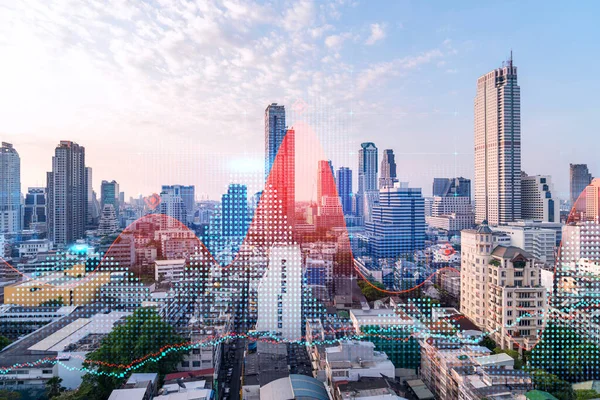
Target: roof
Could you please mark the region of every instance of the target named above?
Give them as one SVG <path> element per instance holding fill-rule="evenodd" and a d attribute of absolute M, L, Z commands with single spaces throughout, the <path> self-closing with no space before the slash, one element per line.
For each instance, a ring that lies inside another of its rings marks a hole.
<path fill-rule="evenodd" d="M 113 390 L 108 400 L 144 400 L 146 392 L 146 388 L 134 388 L 132 389 L 119 389 Z"/>
<path fill-rule="evenodd" d="M 298 399 L 328 400 L 329 397 L 323 383 L 314 378 L 303 375 L 291 374 L 290 376 L 275 380 L 260 388 L 260 396 L 261 400 Z"/>
<path fill-rule="evenodd" d="M 549 393 L 543 391 L 537 390 L 528 391 L 525 395 L 527 399 L 532 400 L 558 400 L 557 398 Z"/>
<path fill-rule="evenodd" d="M 410 380 L 406 382 L 406 383 L 417 397 L 420 400 L 424 400 L 435 399 L 433 393 L 425 386 L 424 382 L 420 379 Z"/>
<path fill-rule="evenodd" d="M 502 363 L 512 362 L 514 365 L 514 359 L 505 353 L 501 353 L 497 354 L 494 354 L 475 358 L 474 360 L 482 366 L 487 366 L 494 365 Z"/>
<path fill-rule="evenodd" d="M 600 395 L 600 381 L 598 380 L 589 380 L 591 381 L 586 381 L 578 383 L 573 384 L 572 386 L 574 390 L 594 390 L 598 392 Z"/>
<path fill-rule="evenodd" d="M 524 250 L 518 247 L 512 246 L 498 246 L 492 251 L 492 256 L 500 257 L 501 258 L 512 259 L 519 255 L 520 255 L 528 259 L 534 258 Z"/>

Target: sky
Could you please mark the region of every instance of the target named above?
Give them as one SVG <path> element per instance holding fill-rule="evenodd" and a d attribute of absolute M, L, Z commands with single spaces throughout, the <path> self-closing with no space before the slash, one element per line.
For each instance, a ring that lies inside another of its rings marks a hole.
<path fill-rule="evenodd" d="M 0 140 L 13 143 L 21 157 L 22 192 L 29 186 L 44 186 L 54 149 L 60 140 L 72 140 L 86 147 L 86 164 L 93 168 L 94 188 L 98 193 L 101 180 L 117 180 L 126 197 L 158 192 L 162 184 L 194 184 L 198 198 L 218 199 L 230 182 L 248 183 L 250 193 L 259 190 L 264 178 L 264 109 L 272 102 L 286 105 L 288 126 L 302 123 L 317 135 L 325 158 L 331 159 L 335 169 L 345 165 L 356 171 L 360 142 L 374 142 L 380 150 L 391 148 L 396 152 L 399 179 L 430 194 L 433 177 L 473 176 L 473 101 L 478 77 L 501 65 L 512 49 L 521 87 L 522 143 L 522 169 L 529 174 L 551 174 L 558 197 L 567 199 L 569 163 L 587 163 L 593 175 L 600 176 L 600 134 L 596 120 L 600 106 L 598 68 L 600 61 L 600 29 L 595 21 L 600 9 L 598 2 L 527 1 L 480 2 L 476 1 L 312 1 L 164 0 L 148 1 L 86 0 L 64 1 L 0 1 Z M 299 200 L 313 197 L 315 170 L 297 188 Z"/>

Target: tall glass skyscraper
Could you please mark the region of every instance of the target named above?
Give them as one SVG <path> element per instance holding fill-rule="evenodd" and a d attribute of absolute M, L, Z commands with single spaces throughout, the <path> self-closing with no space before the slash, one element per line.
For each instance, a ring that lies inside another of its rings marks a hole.
<path fill-rule="evenodd" d="M 344 215 L 350 215 L 352 212 L 352 195 L 353 191 L 352 172 L 351 168 L 345 167 L 340 167 L 337 172 L 337 189 L 340 199 Z"/>
<path fill-rule="evenodd" d="M 110 181 L 103 180 L 101 184 L 101 207 L 104 211 L 104 205 L 111 204 L 117 217 L 119 214 L 119 184 L 115 180 L 108 182 Z"/>
<path fill-rule="evenodd" d="M 520 90 L 517 81 L 517 68 L 513 65 L 512 56 L 504 65 L 480 77 L 477 82 L 477 92 L 474 103 L 475 202 L 477 224 L 487 220 L 490 225 L 496 225 L 511 222 L 521 218 L 521 145 Z"/>
<path fill-rule="evenodd" d="M 61 141 L 55 150 L 55 155 L 52 159 L 52 172 L 48 172 L 47 177 L 48 207 L 48 235 L 55 245 L 64 246 L 84 237 L 85 233 L 85 225 L 87 214 L 87 198 L 85 176 L 85 148 L 72 141 Z"/>
<path fill-rule="evenodd" d="M 2 142 L 0 149 L 0 233 L 19 232 L 21 229 L 21 193 L 20 170 L 20 158 L 18 153 L 11 143 Z"/>
<path fill-rule="evenodd" d="M 361 148 L 359 151 L 359 159 L 358 190 L 359 194 L 368 191 L 378 190 L 377 184 L 378 164 L 378 150 L 374 143 L 371 142 L 361 143 Z"/>
<path fill-rule="evenodd" d="M 570 164 L 570 200 L 571 206 L 574 206 L 578 198 L 582 192 L 587 186 L 591 184 L 592 180 L 592 176 L 589 171 L 587 164 Z"/>
<path fill-rule="evenodd" d="M 395 182 L 397 182 L 397 173 L 396 169 L 395 156 L 392 149 L 384 149 L 383 154 L 381 165 L 381 176 L 379 180 L 379 189 L 393 187 Z"/>
<path fill-rule="evenodd" d="M 265 181 L 267 180 L 280 146 L 286 133 L 285 106 L 273 103 L 265 109 Z"/>

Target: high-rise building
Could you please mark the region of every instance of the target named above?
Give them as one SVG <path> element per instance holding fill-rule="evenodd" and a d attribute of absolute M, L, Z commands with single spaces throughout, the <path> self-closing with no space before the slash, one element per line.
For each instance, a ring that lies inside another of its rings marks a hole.
<path fill-rule="evenodd" d="M 100 217 L 98 229 L 98 234 L 102 236 L 111 235 L 117 233 L 118 229 L 117 217 L 115 212 L 114 205 L 110 203 L 106 203 L 103 208 L 102 213 Z"/>
<path fill-rule="evenodd" d="M 61 141 L 55 150 L 55 155 L 52 159 L 52 172 L 48 172 L 47 177 L 48 205 L 48 231 L 49 237 L 57 246 L 64 246 L 84 237 L 87 212 L 87 199 L 85 175 L 85 148 L 72 141 Z"/>
<path fill-rule="evenodd" d="M 539 333 L 543 327 L 546 304 L 546 290 L 541 284 L 541 269 L 535 262 L 535 258 L 519 247 L 499 245 L 500 240 L 505 239 L 505 234 L 493 232 L 485 221 L 477 229 L 461 231 L 461 312 L 483 330 L 489 332 L 491 337 L 504 349 L 512 349 L 515 344 L 529 348 L 537 342 Z"/>
<path fill-rule="evenodd" d="M 554 189 L 552 183 L 551 177 L 547 175 L 540 175 L 530 176 L 523 174 L 521 178 L 521 202 L 522 200 L 521 215 L 522 219 L 550 222 L 560 222 L 560 210 L 559 203 L 553 197 Z"/>
<path fill-rule="evenodd" d="M 378 150 L 374 143 L 369 142 L 361 143 L 361 148 L 359 154 L 358 191 L 356 195 L 356 214 L 364 218 L 365 222 L 370 221 L 372 208 L 378 197 Z"/>
<path fill-rule="evenodd" d="M 0 149 L 0 233 L 20 232 L 21 228 L 21 193 L 20 170 L 20 158 L 18 153 L 11 143 L 2 142 Z"/>
<path fill-rule="evenodd" d="M 179 228 L 183 223 L 185 226 L 187 219 L 187 213 L 184 201 L 181 196 L 181 192 L 175 186 L 163 186 L 163 189 L 160 194 L 161 200 L 159 210 L 161 214 L 171 217 L 172 218 L 164 220 L 167 228 Z"/>
<path fill-rule="evenodd" d="M 30 187 L 25 197 L 25 202 L 23 210 L 23 229 L 39 229 L 43 226 L 45 231 L 45 226 L 47 222 L 47 213 L 46 188 L 38 188 Z"/>
<path fill-rule="evenodd" d="M 512 56 L 504 65 L 480 77 L 477 82 L 477 92 L 474 103 L 475 179 L 475 194 L 476 224 L 486 219 L 491 226 L 511 222 L 521 218 L 521 158 L 520 91 L 517 81 L 517 68 L 513 65 Z"/>
<path fill-rule="evenodd" d="M 587 164 L 570 164 L 570 200 L 571 206 L 574 206 L 582 191 L 590 184 L 592 180 L 592 176 L 589 171 Z"/>
<path fill-rule="evenodd" d="M 100 206 L 97 202 L 95 193 L 93 189 L 93 176 L 91 167 L 85 167 L 85 188 L 87 199 L 86 225 L 92 227 L 98 224 L 99 219 L 101 210 L 100 211 Z"/>
<path fill-rule="evenodd" d="M 381 175 L 379 179 L 379 189 L 393 187 L 395 182 L 397 182 L 397 176 L 396 167 L 395 156 L 392 149 L 386 149 L 383 151 L 383 155 L 381 163 Z"/>
<path fill-rule="evenodd" d="M 280 146 L 286 134 L 285 107 L 284 105 L 278 105 L 277 103 L 273 103 L 265 109 L 265 181 L 267 180 Z"/>
<path fill-rule="evenodd" d="M 424 200 L 420 188 L 401 187 L 397 185 L 392 188 L 387 188 L 379 190 L 379 201 L 373 206 L 371 222 L 365 222 L 369 253 L 376 258 L 386 258 L 409 254 L 424 247 L 426 228 L 424 210 Z"/>
<path fill-rule="evenodd" d="M 474 227 L 474 215 L 469 197 L 463 196 L 455 196 L 451 195 L 446 197 L 436 196 L 430 199 L 431 212 L 429 216 L 426 216 L 426 220 L 429 226 L 440 229 L 443 229 L 449 232 L 458 232 L 464 229 L 468 229 Z"/>
<path fill-rule="evenodd" d="M 600 178 L 595 178 L 585 189 L 585 220 L 600 222 Z"/>
<path fill-rule="evenodd" d="M 184 204 L 187 216 L 188 216 L 188 223 L 192 222 L 195 209 L 195 186 L 193 185 L 186 186 L 176 184 L 178 185 L 163 185 L 161 190 L 164 192 L 168 192 L 173 194 L 173 195 L 181 198 Z"/>
<path fill-rule="evenodd" d="M 302 334 L 302 278 L 301 251 L 298 244 L 274 244 L 270 250 L 268 267 L 258 286 L 258 318 L 256 326 L 256 331 L 265 331 L 281 335 L 281 339 L 298 340 Z"/>
<path fill-rule="evenodd" d="M 228 192 L 222 196 L 222 238 L 230 238 L 235 240 L 239 240 L 240 245 L 246 235 L 248 227 L 248 204 L 247 189 L 246 185 L 238 184 L 230 184 L 228 188 Z"/>
<path fill-rule="evenodd" d="M 359 163 L 358 186 L 358 192 L 363 193 L 367 191 L 374 191 L 378 190 L 377 184 L 378 164 L 378 150 L 374 143 L 370 142 L 361 143 L 361 148 L 359 151 Z"/>
<path fill-rule="evenodd" d="M 104 206 L 110 203 L 113 207 L 115 213 L 118 217 L 119 213 L 119 184 L 115 180 L 108 182 L 110 181 L 103 180 L 101 184 L 101 206 L 104 214 Z"/>
<path fill-rule="evenodd" d="M 348 215 L 352 214 L 352 195 L 353 191 L 352 172 L 351 168 L 345 167 L 340 167 L 337 172 L 337 179 L 336 179 L 338 195 L 339 195 L 344 215 Z"/>
<path fill-rule="evenodd" d="M 457 177 L 455 178 L 434 178 L 433 187 L 433 196 L 446 197 L 466 197 L 471 198 L 471 180 L 461 177 Z"/>
<path fill-rule="evenodd" d="M 332 165 L 330 161 L 324 160 L 320 160 L 318 163 L 317 190 L 317 202 L 318 206 L 321 206 L 323 202 L 323 197 L 336 197 L 336 188 Z"/>
<path fill-rule="evenodd" d="M 263 193 L 266 202 L 272 201 L 275 205 L 279 204 L 281 208 L 275 207 L 272 211 L 275 218 L 284 223 L 279 227 L 283 228 L 285 226 L 289 227 L 293 226 L 295 219 L 295 130 L 292 128 L 287 130 L 286 136 L 280 146 L 271 171 L 268 182 L 269 185 Z M 279 215 L 283 218 L 279 220 Z"/>

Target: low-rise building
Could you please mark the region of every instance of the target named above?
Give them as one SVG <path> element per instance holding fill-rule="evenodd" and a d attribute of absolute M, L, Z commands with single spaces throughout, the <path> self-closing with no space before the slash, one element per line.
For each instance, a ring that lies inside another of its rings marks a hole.
<path fill-rule="evenodd" d="M 385 353 L 375 351 L 375 346 L 372 342 L 353 341 L 343 341 L 337 346 L 326 348 L 326 373 L 329 384 L 332 385 L 341 381 L 355 381 L 362 377 L 377 377 L 386 376 L 393 379 L 395 375 L 395 368 L 393 363 L 389 359 Z"/>

